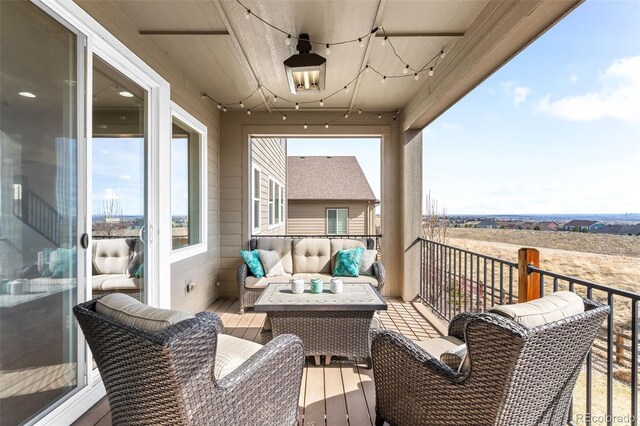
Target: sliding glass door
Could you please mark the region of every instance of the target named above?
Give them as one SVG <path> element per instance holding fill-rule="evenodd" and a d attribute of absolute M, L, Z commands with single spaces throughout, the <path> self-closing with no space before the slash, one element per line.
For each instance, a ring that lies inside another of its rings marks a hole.
<path fill-rule="evenodd" d="M 148 92 L 94 54 L 93 59 L 92 158 L 91 162 L 92 184 L 91 196 L 92 204 L 92 292 L 94 297 L 114 292 L 125 293 L 141 301 L 146 302 L 145 248 L 147 244 L 148 224 L 147 190 L 148 160 L 147 114 Z"/>
<path fill-rule="evenodd" d="M 23 1 L 0 1 L 0 319 L 0 425 L 15 425 L 30 421 L 67 398 L 84 384 L 83 350 L 72 314 L 72 306 L 84 297 L 84 249 L 77 244 L 85 210 L 78 187 L 79 170 L 83 162 L 78 146 L 83 88 L 83 48 L 78 36 L 31 4 Z"/>

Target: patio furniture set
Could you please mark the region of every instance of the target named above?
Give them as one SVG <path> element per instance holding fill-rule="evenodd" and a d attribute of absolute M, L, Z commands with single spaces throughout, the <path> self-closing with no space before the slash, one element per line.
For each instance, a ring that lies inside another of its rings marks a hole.
<path fill-rule="evenodd" d="M 386 309 L 386 302 L 378 291 L 384 284 L 384 272 L 373 276 L 379 286 L 368 280 L 345 282 L 343 292 L 332 293 L 326 282 L 320 294 L 311 294 L 308 283 L 303 294 L 296 294 L 282 276 L 262 282 L 260 290 L 249 288 L 240 299 L 244 309 L 250 305 L 258 312 L 267 312 L 274 338 L 264 346 L 226 335 L 220 316 L 205 311 L 197 314 L 149 307 L 123 294 L 110 294 L 76 306 L 74 311 L 98 365 L 108 395 L 114 424 L 158 424 L 291 425 L 299 423 L 298 404 L 305 356 L 337 356 L 366 360 L 373 368 L 376 399 L 376 425 L 527 424 L 566 424 L 572 392 L 584 360 L 609 307 L 566 292 L 558 292 L 524 304 L 497 306 L 487 313 L 461 313 L 450 323 L 448 336 L 414 342 L 394 331 L 372 330 L 371 323 L 376 311 Z M 328 266 L 316 260 L 326 258 L 334 272 L 339 267 L 333 259 L 343 247 L 333 251 L 332 244 L 276 241 L 252 241 L 252 247 L 279 247 L 285 259 L 287 243 L 293 252 L 286 281 L 296 274 L 314 274 L 301 266 L 306 263 L 324 272 Z M 247 265 L 238 269 L 239 284 L 250 282 Z M 367 245 L 366 241 L 341 240 L 341 247 Z"/>

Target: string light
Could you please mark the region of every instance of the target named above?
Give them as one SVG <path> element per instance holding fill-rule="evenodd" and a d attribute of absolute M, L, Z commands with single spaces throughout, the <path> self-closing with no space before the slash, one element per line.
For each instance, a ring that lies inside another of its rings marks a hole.
<path fill-rule="evenodd" d="M 247 19 L 249 19 L 251 15 L 251 11 L 250 9 L 246 9 L 245 19 L 249 20 Z"/>
<path fill-rule="evenodd" d="M 367 72 L 367 74 L 370 70 L 370 68 L 368 64 L 365 66 L 365 72 Z"/>
<path fill-rule="evenodd" d="M 382 114 L 379 113 L 378 115 L 378 119 L 381 119 L 382 118 Z"/>
<path fill-rule="evenodd" d="M 304 129 L 308 129 L 308 125 L 305 123 L 303 127 Z"/>
<path fill-rule="evenodd" d="M 383 76 L 382 80 L 381 78 L 381 83 L 384 84 L 386 80 L 387 77 L 385 76 Z"/>
<path fill-rule="evenodd" d="M 420 74 L 416 73 L 414 74 L 414 78 L 416 81 L 419 80 L 419 75 Z"/>
<path fill-rule="evenodd" d="M 360 109 L 358 111 L 359 116 L 360 115 L 361 115 L 363 111 Z"/>
<path fill-rule="evenodd" d="M 406 65 L 404 69 L 403 70 L 403 74 L 407 74 L 409 70 L 409 65 Z"/>
<path fill-rule="evenodd" d="M 274 103 L 277 102 L 278 98 L 277 94 L 276 96 L 275 94 L 273 100 Z"/>
<path fill-rule="evenodd" d="M 344 86 L 344 89 L 345 93 L 348 93 L 349 89 L 348 86 Z"/>
<path fill-rule="evenodd" d="M 430 77 L 434 75 L 434 71 L 433 67 L 430 67 L 428 73 L 428 74 Z"/>
<path fill-rule="evenodd" d="M 285 121 L 287 117 L 284 113 L 282 116 L 282 120 Z"/>
<path fill-rule="evenodd" d="M 285 43 L 288 47 L 291 43 L 291 41 L 292 37 L 291 34 L 288 34 L 286 40 L 285 38 Z"/>
<path fill-rule="evenodd" d="M 329 55 L 331 52 L 330 46 L 327 42 L 325 51 L 326 55 Z"/>
<path fill-rule="evenodd" d="M 348 113 L 345 113 L 344 116 L 345 120 L 346 119 L 349 117 Z"/>
<path fill-rule="evenodd" d="M 295 109 L 298 110 L 299 110 L 300 106 L 299 108 L 299 103 L 296 103 L 295 105 Z"/>
<path fill-rule="evenodd" d="M 240 101 L 239 104 L 240 108 L 244 108 L 244 104 L 243 101 Z"/>
<path fill-rule="evenodd" d="M 382 45 L 380 46 L 385 46 L 387 41 L 388 37 L 385 35 L 383 39 L 382 39 L 380 44 Z"/>
<path fill-rule="evenodd" d="M 251 110 L 248 110 L 246 111 L 247 115 L 251 115 Z"/>
<path fill-rule="evenodd" d="M 201 93 L 201 99 L 204 99 L 202 100 L 206 99 L 207 96 L 206 93 L 202 92 L 204 93 Z"/>
<path fill-rule="evenodd" d="M 324 105 L 324 100 L 320 100 L 319 106 L 320 105 L 322 108 Z"/>
<path fill-rule="evenodd" d="M 364 40 L 363 42 L 362 38 L 359 38 L 358 41 L 359 41 L 359 45 L 360 47 L 364 47 L 365 45 Z"/>
<path fill-rule="evenodd" d="M 223 112 L 227 112 L 227 108 L 225 107 L 223 107 Z"/>
<path fill-rule="evenodd" d="M 223 106 L 219 103 L 218 102 L 217 108 L 220 110 L 222 107 Z"/>
<path fill-rule="evenodd" d="M 329 128 L 329 124 L 327 123 L 325 123 L 325 128 L 328 129 Z"/>
<path fill-rule="evenodd" d="M 441 50 L 440 55 L 440 59 L 443 59 L 446 55 L 445 51 L 443 50 Z"/>

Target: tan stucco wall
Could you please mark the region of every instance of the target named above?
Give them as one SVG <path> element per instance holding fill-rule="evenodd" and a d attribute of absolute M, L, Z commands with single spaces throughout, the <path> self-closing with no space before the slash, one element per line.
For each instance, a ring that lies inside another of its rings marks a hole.
<path fill-rule="evenodd" d="M 249 146 L 249 135 L 260 136 L 377 136 L 381 136 L 382 182 L 381 194 L 382 216 L 382 249 L 388 280 L 384 292 L 390 295 L 402 295 L 403 258 L 401 239 L 401 203 L 402 153 L 398 123 L 387 116 L 381 120 L 371 115 L 354 116 L 327 129 L 322 126 L 314 126 L 305 131 L 301 126 L 305 123 L 323 123 L 335 118 L 335 112 L 296 112 L 290 114 L 284 126 L 280 114 L 254 113 L 249 117 L 243 113 L 228 112 L 222 116 L 220 131 L 220 180 L 221 184 L 220 215 L 220 267 L 221 295 L 232 296 L 237 295 L 236 270 L 240 263 L 239 250 L 247 247 L 250 233 L 248 208 Z M 415 215 L 420 216 L 420 210 Z"/>

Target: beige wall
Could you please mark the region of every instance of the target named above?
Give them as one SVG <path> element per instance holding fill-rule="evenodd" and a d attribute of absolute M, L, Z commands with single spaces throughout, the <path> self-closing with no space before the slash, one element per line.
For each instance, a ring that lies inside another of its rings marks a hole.
<path fill-rule="evenodd" d="M 146 63 L 171 84 L 171 99 L 207 126 L 208 138 L 207 164 L 208 182 L 208 252 L 176 263 L 171 264 L 171 308 L 188 310 L 194 312 L 203 310 L 218 297 L 218 290 L 216 286 L 219 274 L 219 202 L 220 195 L 219 178 L 219 112 L 211 102 L 200 98 L 200 90 L 189 81 L 188 76 L 182 73 L 180 67 L 168 61 L 167 56 L 150 41 L 139 35 L 138 31 L 130 24 L 130 20 L 108 2 L 84 1 L 78 4 Z M 191 292 L 186 293 L 184 283 L 187 278 L 198 284 Z M 160 280 L 166 279 L 160 276 Z"/>
<path fill-rule="evenodd" d="M 252 138 L 251 162 L 259 167 L 261 171 L 261 225 L 259 234 L 264 235 L 282 235 L 286 233 L 287 202 L 286 193 L 287 149 L 285 138 L 265 138 Z M 272 177 L 282 185 L 284 189 L 284 217 L 285 219 L 281 225 L 270 227 L 268 223 L 269 213 L 269 178 Z"/>
<path fill-rule="evenodd" d="M 335 201 L 313 201 L 289 200 L 288 205 L 287 230 L 287 234 L 292 235 L 322 235 L 326 234 L 326 208 L 348 208 L 348 233 L 354 235 L 360 235 L 371 234 L 374 226 L 371 215 L 373 204 L 365 201 L 355 201 L 351 202 Z"/>
<path fill-rule="evenodd" d="M 248 197 L 249 159 L 249 135 L 264 136 L 377 136 L 381 136 L 382 182 L 381 195 L 382 217 L 382 249 L 388 279 L 384 292 L 390 295 L 401 295 L 403 283 L 403 264 L 401 214 L 402 145 L 398 123 L 387 116 L 381 119 L 371 115 L 352 115 L 349 119 L 325 129 L 324 125 L 312 126 L 306 131 L 302 127 L 304 123 L 322 123 L 335 119 L 335 112 L 297 112 L 289 114 L 287 125 L 283 125 L 280 114 L 254 113 L 249 117 L 245 114 L 233 112 L 223 113 L 220 130 L 220 181 L 221 185 L 220 212 L 220 266 L 221 296 L 237 296 L 236 270 L 240 262 L 239 251 L 248 247 L 249 229 Z M 415 211 L 416 216 L 420 218 L 420 211 Z"/>

